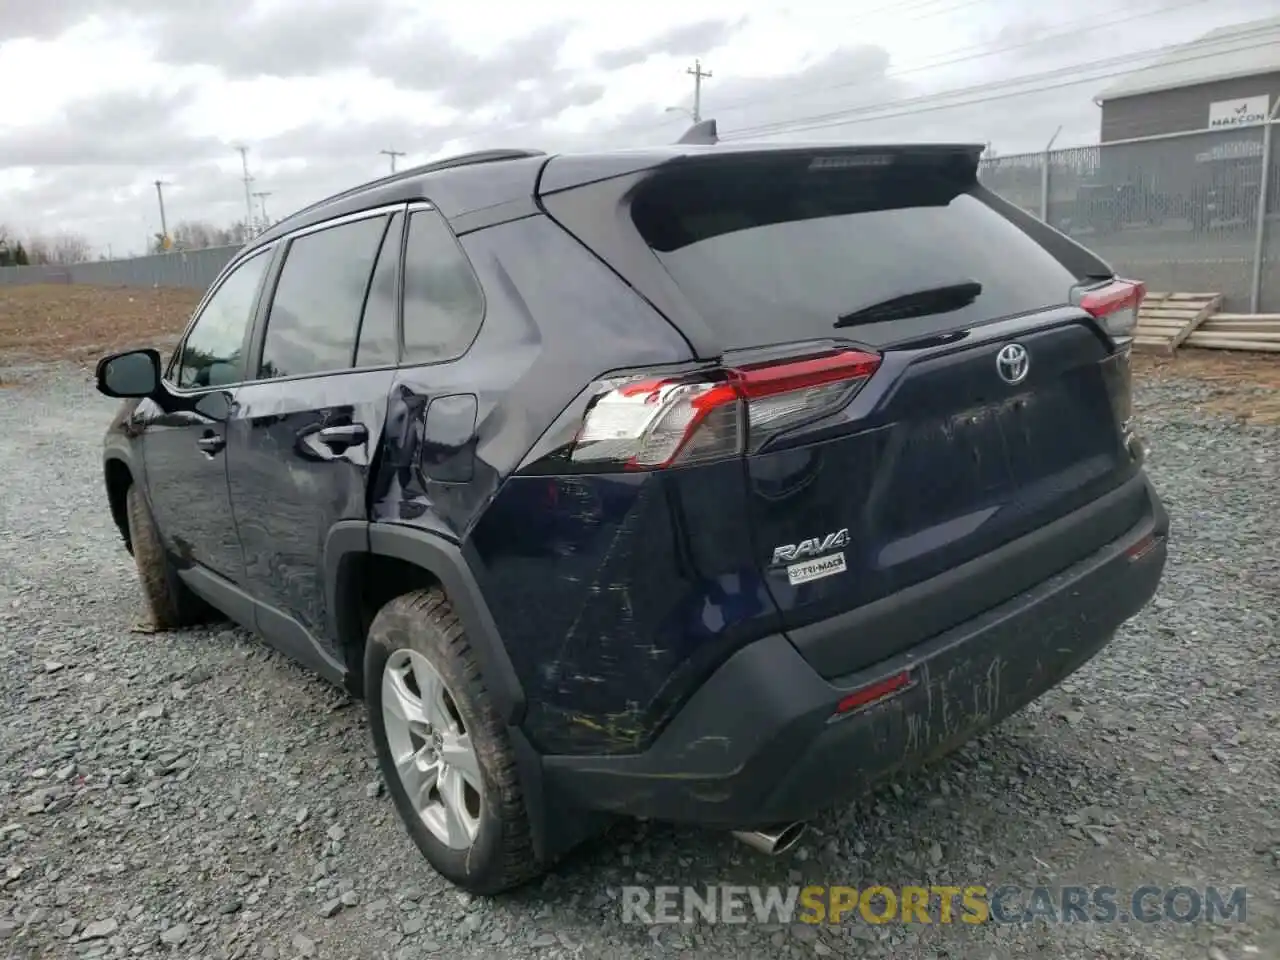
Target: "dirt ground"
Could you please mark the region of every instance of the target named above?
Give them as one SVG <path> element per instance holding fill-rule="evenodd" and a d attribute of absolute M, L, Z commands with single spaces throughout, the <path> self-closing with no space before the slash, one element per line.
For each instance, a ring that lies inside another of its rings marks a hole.
<path fill-rule="evenodd" d="M 201 291 L 169 288 L 104 288 L 75 285 L 41 285 L 19 286 L 0 285 L 0 356 L 7 362 L 64 360 L 92 365 L 104 353 L 131 347 L 169 345 L 182 330 L 201 295 Z"/>
<path fill-rule="evenodd" d="M 184 326 L 202 293 L 193 289 L 105 288 L 67 285 L 0 286 L 0 355 L 10 362 L 32 360 L 65 360 L 92 365 L 103 353 L 135 346 L 168 346 Z M 1142 356 L 1134 362 L 1139 379 L 1191 379 L 1209 386 L 1208 409 L 1251 423 L 1280 423 L 1280 355 L 1185 349 L 1171 358 Z"/>
<path fill-rule="evenodd" d="M 1173 379 L 1197 381 L 1208 387 L 1209 395 L 1203 406 L 1207 411 L 1233 417 L 1241 423 L 1280 425 L 1280 353 L 1262 353 L 1184 348 L 1171 357 L 1138 356 L 1134 368 L 1138 383 Z"/>

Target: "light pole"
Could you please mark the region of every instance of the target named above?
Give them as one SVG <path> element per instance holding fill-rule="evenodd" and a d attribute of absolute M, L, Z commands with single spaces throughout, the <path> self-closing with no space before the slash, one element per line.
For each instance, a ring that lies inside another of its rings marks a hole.
<path fill-rule="evenodd" d="M 245 227 L 247 231 L 252 229 L 253 216 L 250 185 L 253 179 L 250 174 L 247 162 L 247 156 L 248 148 L 244 146 L 235 147 L 242 157 L 243 180 L 246 208 L 246 220 Z"/>
<path fill-rule="evenodd" d="M 270 191 L 260 191 L 253 193 L 253 196 L 259 200 L 263 230 L 264 231 L 269 227 L 270 221 L 268 217 L 265 199 L 273 193 Z"/>
<path fill-rule="evenodd" d="M 692 114 L 694 122 L 697 123 L 701 121 L 701 100 L 702 80 L 711 78 L 713 74 L 709 71 L 702 71 L 700 59 L 696 59 L 694 67 L 689 68 L 685 71 L 694 77 L 695 81 L 694 94 L 694 101 Z"/>
<path fill-rule="evenodd" d="M 159 212 L 161 224 L 161 251 L 167 251 L 170 247 L 170 240 L 167 229 L 167 222 L 163 194 L 163 186 L 168 185 L 165 181 L 158 179 L 154 183 L 156 188 L 159 207 Z"/>
<path fill-rule="evenodd" d="M 396 158 L 405 156 L 405 152 L 389 149 L 379 150 L 380 154 L 388 156 L 390 161 L 390 172 L 394 175 L 396 171 Z"/>

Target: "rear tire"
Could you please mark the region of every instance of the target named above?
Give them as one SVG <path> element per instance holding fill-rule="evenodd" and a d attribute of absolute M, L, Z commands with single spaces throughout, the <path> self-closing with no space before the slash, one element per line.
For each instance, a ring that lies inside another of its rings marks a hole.
<path fill-rule="evenodd" d="M 494 707 L 460 621 L 441 590 L 413 591 L 390 601 L 375 615 L 365 649 L 364 684 L 370 725 L 382 777 L 406 829 L 428 863 L 449 882 L 473 894 L 490 896 L 526 883 L 545 871 L 534 855 L 529 822 L 514 755 L 505 726 Z"/>
<path fill-rule="evenodd" d="M 151 624 L 159 632 L 193 625 L 209 620 L 213 611 L 180 580 L 162 544 L 144 495 L 136 483 L 127 490 L 126 503 L 130 543 Z"/>

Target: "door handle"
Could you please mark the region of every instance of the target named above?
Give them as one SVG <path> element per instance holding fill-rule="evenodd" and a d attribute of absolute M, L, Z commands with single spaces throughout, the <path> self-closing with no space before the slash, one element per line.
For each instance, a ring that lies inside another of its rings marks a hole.
<path fill-rule="evenodd" d="M 217 453 L 224 449 L 226 445 L 226 441 L 225 437 L 215 434 L 211 434 L 200 437 L 197 441 L 197 447 L 207 454 L 212 455 Z"/>
<path fill-rule="evenodd" d="M 364 424 L 357 423 L 338 425 L 325 428 L 318 432 L 317 438 L 320 442 L 333 449 L 339 449 L 363 443 L 367 440 L 368 431 Z"/>

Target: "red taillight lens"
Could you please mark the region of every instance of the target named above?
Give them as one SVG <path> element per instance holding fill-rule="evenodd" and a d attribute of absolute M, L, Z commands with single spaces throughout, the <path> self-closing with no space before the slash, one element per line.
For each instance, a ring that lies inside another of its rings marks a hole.
<path fill-rule="evenodd" d="M 627 469 L 648 470 L 725 458 L 743 453 L 749 434 L 757 439 L 831 412 L 848 402 L 879 366 L 880 356 L 851 349 L 772 364 L 718 370 L 693 377 L 643 378 L 598 383 L 599 392 L 588 408 L 572 450 L 572 460 L 579 463 L 614 464 Z"/>
<path fill-rule="evenodd" d="M 1141 304 L 1146 294 L 1146 285 L 1139 281 L 1117 280 L 1103 287 L 1087 292 L 1081 298 L 1079 306 L 1100 321 L 1111 336 L 1130 336 L 1135 329 Z"/>

